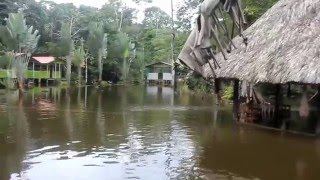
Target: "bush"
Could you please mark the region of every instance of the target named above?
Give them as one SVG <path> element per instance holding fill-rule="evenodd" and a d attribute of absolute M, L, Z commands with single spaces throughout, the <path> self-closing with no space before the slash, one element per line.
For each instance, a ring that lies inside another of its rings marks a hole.
<path fill-rule="evenodd" d="M 188 76 L 190 77 L 187 77 L 186 82 L 187 85 L 190 90 L 195 91 L 206 92 L 210 92 L 213 88 L 213 86 L 211 82 L 205 80 L 202 76 L 198 74 L 193 72 L 193 73 Z"/>

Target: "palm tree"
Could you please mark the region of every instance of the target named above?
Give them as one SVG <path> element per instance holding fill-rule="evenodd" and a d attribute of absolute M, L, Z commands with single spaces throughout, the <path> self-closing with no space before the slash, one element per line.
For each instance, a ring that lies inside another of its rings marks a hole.
<path fill-rule="evenodd" d="M 17 78 L 19 90 L 23 91 L 24 85 L 25 76 L 28 66 L 31 55 L 36 49 L 40 37 L 37 30 L 33 30 L 33 26 L 29 27 L 26 25 L 26 21 L 22 12 L 17 13 L 10 13 L 6 23 L 6 27 L 2 26 L 0 30 L 0 34 L 2 41 L 5 46 L 7 51 L 13 51 L 14 54 L 12 59 L 9 64 L 9 68 L 11 68 L 11 72 L 9 78 L 11 79 L 15 77 Z"/>
<path fill-rule="evenodd" d="M 128 61 L 129 53 L 130 55 L 129 39 L 128 35 L 125 33 L 120 32 L 117 34 L 117 38 L 119 45 L 119 50 L 123 60 L 121 72 L 122 74 L 122 78 L 125 84 L 126 84 L 128 75 L 129 74 L 130 66 L 130 61 Z"/>
<path fill-rule="evenodd" d="M 77 67 L 78 71 L 78 75 L 79 85 L 81 85 L 81 81 L 82 67 L 84 63 L 85 57 L 86 59 L 86 55 L 83 45 L 83 41 L 81 41 L 81 45 L 76 49 L 74 53 L 73 64 Z"/>
<path fill-rule="evenodd" d="M 137 61 L 136 62 L 139 68 L 140 72 L 140 80 L 143 81 L 144 79 L 145 65 L 144 52 L 144 48 L 140 49 L 137 51 L 136 58 Z"/>
<path fill-rule="evenodd" d="M 107 41 L 108 43 L 107 35 L 104 31 L 104 24 L 100 22 L 101 23 L 93 23 L 90 25 L 89 34 L 88 44 L 89 50 L 96 59 L 97 57 L 98 63 L 98 70 L 99 72 L 98 79 L 100 85 L 102 81 L 102 76 L 103 64 L 102 59 L 106 57 L 107 55 Z"/>

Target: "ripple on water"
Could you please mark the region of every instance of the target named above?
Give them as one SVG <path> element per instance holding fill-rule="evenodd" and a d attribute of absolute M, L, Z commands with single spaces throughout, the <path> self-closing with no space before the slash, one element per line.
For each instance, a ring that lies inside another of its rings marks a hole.
<path fill-rule="evenodd" d="M 60 146 L 59 145 L 56 145 L 52 146 L 48 146 L 38 149 L 30 151 L 28 152 L 32 154 L 33 153 L 40 153 L 38 152 L 42 153 L 41 152 L 51 151 L 49 150 L 59 149 Z"/>

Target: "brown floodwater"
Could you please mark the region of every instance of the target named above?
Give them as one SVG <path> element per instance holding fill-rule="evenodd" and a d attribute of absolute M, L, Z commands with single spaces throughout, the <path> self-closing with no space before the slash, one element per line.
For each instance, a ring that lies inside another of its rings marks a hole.
<path fill-rule="evenodd" d="M 0 91 L 0 179 L 19 179 L 42 180 L 70 179 L 74 180 L 89 179 L 105 180 L 138 179 L 152 180 L 181 179 L 232 179 L 299 180 L 320 179 L 320 138 L 309 137 L 278 132 L 237 125 L 232 120 L 231 106 L 217 107 L 213 97 L 196 95 L 175 95 L 171 88 L 133 86 L 131 87 L 110 87 L 100 90 L 91 87 L 66 90 L 57 88 L 37 88 L 27 91 L 21 99 L 16 92 Z"/>

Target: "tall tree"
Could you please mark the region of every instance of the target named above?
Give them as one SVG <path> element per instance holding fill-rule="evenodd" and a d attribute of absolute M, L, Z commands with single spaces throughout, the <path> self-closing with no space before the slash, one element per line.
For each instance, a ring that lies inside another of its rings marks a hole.
<path fill-rule="evenodd" d="M 170 21 L 171 23 L 170 17 L 169 15 L 158 7 L 153 6 L 153 7 L 146 8 L 144 11 L 144 15 L 145 17 L 142 23 L 143 23 L 143 25 L 149 28 L 159 29 L 168 28 L 170 27 Z"/>
<path fill-rule="evenodd" d="M 183 0 L 183 3 L 181 3 L 177 10 L 176 17 L 177 15 L 177 23 L 179 27 L 177 28 L 183 31 L 191 31 L 191 26 L 194 21 L 195 17 L 194 16 L 199 13 L 197 12 L 199 11 L 198 8 L 202 1 L 204 0 Z"/>
<path fill-rule="evenodd" d="M 82 68 L 84 64 L 84 62 L 86 58 L 86 53 L 84 49 L 83 41 L 82 39 L 80 46 L 75 50 L 74 55 L 73 64 L 77 67 L 78 73 L 78 77 L 79 85 L 81 85 L 82 81 L 81 82 L 82 78 L 81 76 L 82 74 Z"/>
<path fill-rule="evenodd" d="M 106 57 L 107 53 L 107 41 L 108 43 L 107 35 L 104 31 L 104 25 L 101 21 L 100 23 L 92 23 L 90 26 L 88 42 L 89 51 L 92 53 L 93 57 L 94 57 L 97 59 L 98 63 L 98 70 L 99 72 L 98 77 L 99 85 L 102 81 L 102 76 L 103 64 L 102 59 Z"/>

